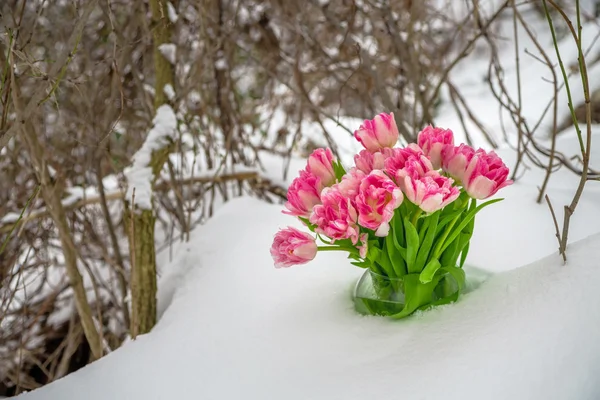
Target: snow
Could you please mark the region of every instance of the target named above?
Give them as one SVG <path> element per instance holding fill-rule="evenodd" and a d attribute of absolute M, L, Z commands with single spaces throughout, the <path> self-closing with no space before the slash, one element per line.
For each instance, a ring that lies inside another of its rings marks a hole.
<path fill-rule="evenodd" d="M 225 58 L 218 58 L 215 63 L 215 68 L 218 70 L 225 70 L 228 68 L 228 64 Z"/>
<path fill-rule="evenodd" d="M 200 104 L 201 100 L 201 96 L 199 92 L 195 90 L 192 90 L 188 95 L 188 99 L 191 104 L 196 107 Z"/>
<path fill-rule="evenodd" d="M 175 99 L 175 92 L 173 86 L 170 84 L 166 84 L 163 89 L 164 94 L 166 95 L 169 101 L 171 101 Z"/>
<path fill-rule="evenodd" d="M 169 1 L 168 3 L 167 1 L 168 15 L 169 19 L 171 23 L 175 24 L 178 20 L 178 18 L 179 18 L 176 10 L 172 3 Z"/>
<path fill-rule="evenodd" d="M 20 213 L 8 212 L 10 213 L 6 213 L 0 220 L 3 224 L 13 223 L 17 221 L 20 217 Z"/>
<path fill-rule="evenodd" d="M 143 86 L 145 91 L 152 95 L 156 94 L 155 93 L 155 91 L 154 87 L 146 83 L 144 83 Z"/>
<path fill-rule="evenodd" d="M 468 278 L 487 281 L 454 304 L 423 313 L 403 321 L 361 316 L 354 312 L 350 291 L 363 270 L 351 266 L 342 254 L 320 253 L 312 263 L 285 270 L 274 270 L 268 250 L 275 231 L 294 221 L 281 213 L 282 207 L 246 197 L 224 203 L 213 218 L 193 232 L 189 243 L 174 245 L 172 262 L 166 262 L 166 251 L 157 257 L 162 272 L 159 284 L 158 324 L 152 332 L 124 345 L 121 349 L 69 376 L 22 397 L 26 399 L 76 399 L 85 391 L 89 399 L 160 399 L 183 398 L 263 399 L 284 396 L 289 400 L 342 398 L 348 400 L 389 396 L 390 385 L 400 390 L 403 398 L 414 399 L 533 399 L 598 399 L 600 388 L 595 378 L 600 372 L 600 343 L 595 339 L 600 329 L 600 307 L 596 288 L 600 273 L 594 260 L 600 257 L 600 224 L 589 221 L 599 215 L 600 188 L 589 185 L 573 218 L 567 266 L 556 253 L 556 241 L 547 205 L 534 203 L 541 171 L 529 170 L 521 181 L 503 192 L 505 200 L 479 213 L 468 262 Z M 571 198 L 574 184 L 571 173 L 559 170 L 548 189 L 557 210 Z M 558 144 L 568 154 L 577 149 L 576 137 L 567 133 Z M 274 157 L 265 163 L 272 174 L 278 168 Z M 502 149 L 499 154 L 510 163 L 511 151 Z M 291 172 L 301 167 L 301 162 L 294 160 Z"/>
<path fill-rule="evenodd" d="M 170 138 L 174 139 L 177 127 L 177 120 L 175 114 L 170 106 L 166 105 L 162 105 L 157 109 L 152 128 L 149 132 L 145 141 L 141 148 L 136 152 L 133 158 L 133 164 L 129 167 L 125 169 L 125 174 L 128 184 L 127 198 L 130 202 L 134 198 L 134 203 L 141 209 L 151 209 L 152 205 L 151 201 L 152 197 L 152 170 L 149 166 L 151 161 L 152 152 L 161 149 L 165 144 L 165 140 Z"/>
<path fill-rule="evenodd" d="M 556 250 L 558 245 L 554 232 L 554 225 L 546 201 L 539 205 L 535 203 L 546 171 L 534 167 L 526 172 L 515 184 L 504 189 L 496 196 L 506 199 L 477 215 L 477 227 L 494 225 L 497 230 L 486 235 L 480 234 L 474 236 L 471 246 L 472 252 L 469 257 L 470 263 L 483 266 L 490 271 L 500 271 L 515 267 L 516 260 L 520 264 L 530 263 Z M 589 181 L 571 222 L 571 230 L 569 236 L 572 242 L 583 239 L 600 231 L 600 186 L 597 182 Z M 563 206 L 570 203 L 578 185 L 578 177 L 564 168 L 553 173 L 548 185 L 548 195 L 556 212 L 562 227 Z M 486 254 L 486 243 L 495 236 L 510 236 L 515 243 L 528 245 L 525 252 L 520 249 L 517 260 L 513 251 L 494 251 L 493 256 Z M 557 147 L 569 158 L 579 153 L 579 146 L 574 132 L 566 132 L 557 139 Z M 514 151 L 506 148 L 497 152 L 509 167 L 514 166 L 516 159 Z M 592 147 L 591 160 L 591 168 L 600 169 L 600 146 Z M 600 130 L 592 134 L 592 142 L 600 143 Z M 595 222 L 590 224 L 590 218 Z M 477 249 L 484 249 L 483 253 Z"/>
<path fill-rule="evenodd" d="M 226 203 L 208 223 L 193 232 L 190 242 L 174 248 L 175 259 L 166 268 L 159 284 L 161 318 L 152 333 L 144 336 L 83 369 L 30 394 L 22 395 L 22 399 L 77 399 L 85 392 L 88 399 L 162 399 L 181 398 L 264 399 L 284 396 L 288 399 L 355 399 L 388 397 L 391 389 L 410 399 L 533 399 L 598 399 L 600 388 L 595 378 L 600 372 L 600 342 L 596 341 L 600 325 L 600 303 L 596 297 L 600 271 L 592 260 L 600 258 L 600 235 L 596 234 L 569 247 L 569 263 L 564 267 L 551 240 L 540 246 L 529 246 L 542 237 L 553 237 L 541 220 L 508 218 L 504 212 L 486 210 L 487 221 L 476 226 L 476 242 L 469 263 L 481 268 L 505 268 L 457 303 L 420 314 L 401 322 L 355 314 L 349 293 L 362 271 L 350 265 L 342 254 L 321 253 L 311 264 L 285 270 L 274 270 L 268 250 L 274 232 L 291 221 L 278 207 L 245 197 Z M 519 190 L 507 195 L 507 204 L 531 211 L 545 206 L 511 201 L 524 195 Z M 518 231 L 537 225 L 529 241 L 523 241 Z M 525 260 L 545 256 L 537 262 L 514 269 Z M 498 259 L 504 253 L 509 253 L 511 262 L 504 264 Z"/>
<path fill-rule="evenodd" d="M 158 49 L 163 56 L 164 56 L 167 61 L 173 65 L 175 65 L 176 61 L 176 45 L 172 43 L 165 43 L 160 45 L 159 45 Z"/>

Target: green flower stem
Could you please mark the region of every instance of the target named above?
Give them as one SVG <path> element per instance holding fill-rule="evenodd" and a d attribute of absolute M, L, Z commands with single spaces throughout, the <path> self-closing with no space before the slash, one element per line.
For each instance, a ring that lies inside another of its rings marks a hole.
<path fill-rule="evenodd" d="M 374 263 L 372 263 L 368 268 L 373 272 L 379 275 L 385 276 L 385 271 L 380 268 Z"/>
<path fill-rule="evenodd" d="M 350 252 L 355 249 L 352 249 L 348 248 L 339 246 L 317 246 L 317 250 L 320 251 L 348 251 Z"/>
<path fill-rule="evenodd" d="M 442 246 L 443 246 L 445 241 L 452 230 L 454 226 L 461 216 L 461 214 L 459 214 L 449 223 L 440 239 L 437 243 L 435 250 L 433 253 L 433 257 L 434 259 L 438 259 L 440 255 Z"/>
<path fill-rule="evenodd" d="M 317 246 L 317 250 L 320 251 L 345 251 L 349 253 L 354 255 L 359 256 L 359 250 L 353 247 L 335 246 Z"/>
<path fill-rule="evenodd" d="M 416 226 L 418 219 L 421 215 L 423 211 L 419 208 L 418 208 L 413 215 L 411 222 L 413 226 L 417 227 Z"/>
<path fill-rule="evenodd" d="M 330 245 L 333 243 L 330 241 L 325 240 L 321 235 L 317 233 L 316 235 L 319 239 L 320 240 L 324 243 Z"/>

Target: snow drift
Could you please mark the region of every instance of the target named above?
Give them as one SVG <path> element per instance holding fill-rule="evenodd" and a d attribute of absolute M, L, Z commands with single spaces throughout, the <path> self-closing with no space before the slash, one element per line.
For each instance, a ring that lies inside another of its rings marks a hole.
<path fill-rule="evenodd" d="M 462 297 L 458 303 L 428 311 L 403 321 L 361 316 L 354 312 L 350 291 L 362 271 L 350 265 L 341 254 L 321 253 L 312 263 L 285 270 L 274 270 L 268 250 L 274 231 L 289 220 L 279 209 L 248 197 L 226 203 L 213 219 L 195 231 L 189 243 L 177 247 L 175 260 L 166 266 L 161 288 L 179 286 L 155 330 L 80 371 L 29 394 L 21 395 L 23 399 L 207 399 L 347 399 L 384 398 L 429 399 L 534 399 L 599 399 L 600 386 L 595 378 L 600 374 L 600 303 L 596 290 L 600 279 L 600 235 L 595 235 L 569 247 L 569 263 L 564 267 L 558 255 L 551 255 L 525 267 L 498 273 L 473 292 Z M 473 250 L 472 260 L 493 262 L 507 252 L 514 265 L 539 253 L 540 246 L 531 248 L 517 235 L 493 235 L 493 229 L 508 223 L 500 212 L 490 216 L 497 225 L 477 223 L 476 234 L 481 238 Z M 538 230 L 537 235 L 551 236 L 551 232 Z M 522 228 L 531 224 L 531 219 L 521 221 Z"/>

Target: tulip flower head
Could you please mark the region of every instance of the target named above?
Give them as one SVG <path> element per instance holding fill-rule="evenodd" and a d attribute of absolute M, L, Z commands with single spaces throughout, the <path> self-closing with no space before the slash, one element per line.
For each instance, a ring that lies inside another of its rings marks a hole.
<path fill-rule="evenodd" d="M 501 189 L 512 184 L 512 180 L 508 180 L 509 170 L 501 159 L 496 153 L 492 151 L 488 153 L 481 149 L 475 150 L 467 145 L 462 144 L 458 146 L 445 147 L 442 153 L 442 166 L 443 170 L 460 182 L 469 196 L 475 199 L 485 199 L 495 194 Z"/>
<path fill-rule="evenodd" d="M 369 151 L 373 153 L 385 148 L 392 148 L 398 142 L 399 132 L 394 117 L 393 113 L 388 114 L 384 113 L 381 113 L 371 120 L 365 120 L 358 130 L 354 134 L 355 138 Z"/>
<path fill-rule="evenodd" d="M 392 218 L 394 214 L 394 210 L 400 206 L 404 197 L 399 187 L 380 170 L 375 170 L 361 182 L 358 195 L 356 199 L 356 204 L 358 212 L 358 221 L 360 225 L 368 229 L 374 230 L 376 236 L 384 237 L 389 233 L 389 222 Z"/>
<path fill-rule="evenodd" d="M 279 231 L 275 236 L 270 252 L 275 262 L 275 268 L 286 268 L 292 266 L 306 263 L 314 259 L 317 253 L 317 246 L 314 237 L 297 229 L 292 227 L 288 227 Z"/>
<path fill-rule="evenodd" d="M 423 150 L 423 151 L 430 159 L 434 169 L 440 169 L 442 162 L 442 151 L 445 146 L 454 146 L 454 138 L 453 133 L 450 129 L 435 128 L 431 126 L 426 126 L 418 135 L 417 143 Z"/>

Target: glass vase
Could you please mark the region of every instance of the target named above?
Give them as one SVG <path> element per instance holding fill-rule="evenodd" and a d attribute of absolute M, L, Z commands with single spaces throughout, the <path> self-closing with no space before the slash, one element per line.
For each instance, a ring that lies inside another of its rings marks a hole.
<path fill-rule="evenodd" d="M 353 298 L 356 310 L 363 315 L 370 315 L 391 316 L 400 313 L 404 308 L 405 304 L 404 277 L 392 278 L 376 273 L 369 269 L 367 269 L 357 282 L 353 295 Z M 430 298 L 420 307 L 421 309 L 438 304 L 443 304 L 448 303 L 447 299 L 455 293 L 458 293 L 458 287 L 456 281 L 445 275 L 439 279 L 439 281 L 431 292 Z"/>

